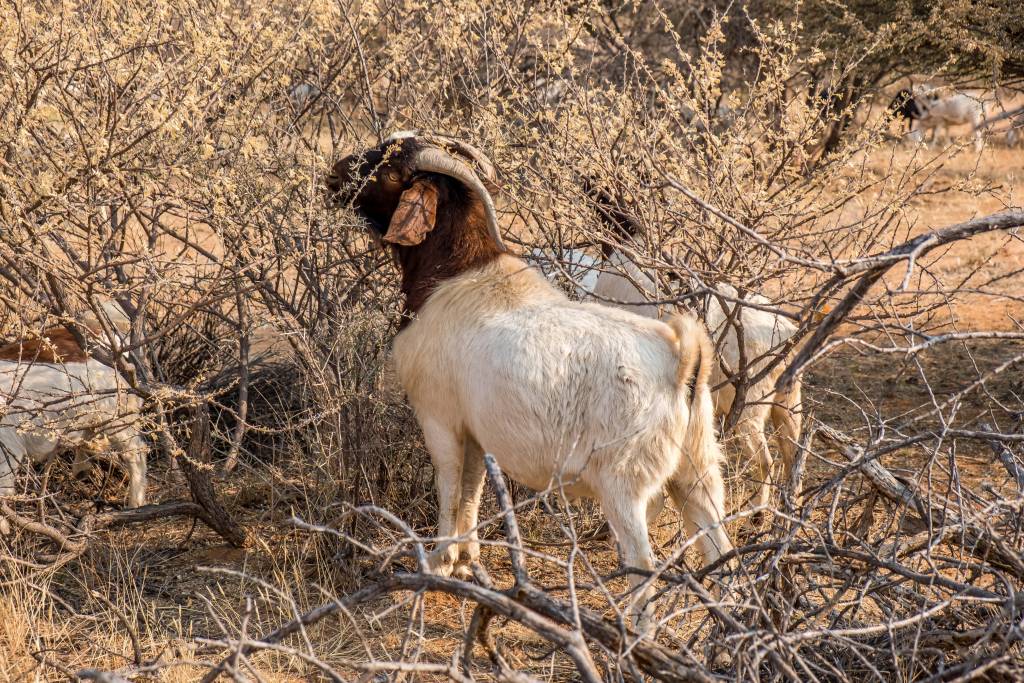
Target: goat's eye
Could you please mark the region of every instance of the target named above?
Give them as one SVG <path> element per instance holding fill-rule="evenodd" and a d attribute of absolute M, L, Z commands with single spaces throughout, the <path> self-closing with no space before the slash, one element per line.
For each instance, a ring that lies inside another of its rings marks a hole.
<path fill-rule="evenodd" d="M 389 170 L 384 173 L 384 176 L 387 181 L 398 183 L 401 179 L 400 173 L 394 170 Z"/>

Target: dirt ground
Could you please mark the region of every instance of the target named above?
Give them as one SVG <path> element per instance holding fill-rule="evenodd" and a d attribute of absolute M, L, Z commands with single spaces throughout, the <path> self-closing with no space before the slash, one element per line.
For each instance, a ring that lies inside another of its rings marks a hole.
<path fill-rule="evenodd" d="M 105 599 L 121 605 L 147 659 L 159 656 L 165 661 L 215 658 L 219 648 L 202 649 L 195 637 L 218 637 L 217 619 L 236 624 L 245 610 L 245 597 L 294 589 L 292 594 L 254 600 L 249 630 L 253 636 L 292 618 L 288 596 L 301 611 L 328 599 L 316 586 L 350 590 L 360 583 L 344 544 L 311 537 L 284 524 L 294 514 L 314 517 L 327 500 L 301 501 L 302 484 L 285 467 L 249 468 L 218 483 L 231 509 L 249 528 L 253 543 L 244 550 L 230 548 L 202 525 L 167 520 L 126 532 L 112 532 L 82 567 L 55 578 L 46 589 L 53 599 L 40 614 L 23 603 L 33 599 L 31 591 L 0 593 L 0 643 L 22 643 L 4 654 L 0 645 L 0 679 L 17 680 L 39 660 L 27 651 L 51 653 L 49 675 L 90 666 L 118 668 L 125 665 L 133 644 L 116 617 L 102 609 Z M 1024 341 L 992 341 L 970 344 L 942 344 L 913 358 L 843 346 L 812 368 L 806 378 L 805 407 L 815 418 L 855 434 L 866 425 L 865 414 L 885 416 L 895 424 L 909 419 L 931 420 L 928 410 L 1009 357 L 1024 353 Z M 945 329 L 1021 331 L 1024 307 L 1024 234 L 989 233 L 947 249 L 929 268 L 945 281 L 985 290 L 964 295 L 947 306 Z M 1024 152 L 991 146 L 980 157 L 963 150 L 932 178 L 936 190 L 970 177 L 972 184 L 992 189 L 981 197 L 965 192 L 925 195 L 913 202 L 911 219 L 915 234 L 1024 204 Z M 375 606 L 381 618 L 367 622 L 360 635 L 338 623 L 316 631 L 317 650 L 327 662 L 394 657 L 407 637 L 403 610 L 386 601 Z M 469 607 L 452 598 L 430 594 L 423 598 L 425 621 L 409 627 L 423 630 L 423 659 L 445 662 L 460 644 L 456 637 L 471 617 Z M 515 665 L 535 667 L 548 656 L 545 643 L 515 625 L 494 629 Z M 292 656 L 263 654 L 255 658 L 266 681 L 316 680 Z M 1019 404 L 1024 394 L 1024 376 L 1019 365 L 991 380 L 985 391 L 992 400 Z M 1004 476 L 986 451 L 960 453 L 956 463 L 962 478 L 978 481 Z M 916 461 L 896 452 L 885 459 L 894 473 L 925 483 L 948 464 Z M 521 522 L 529 540 L 555 542 L 562 539 L 546 513 L 536 508 L 523 513 Z M 587 560 L 598 571 L 611 572 L 616 566 L 614 547 L 604 540 L 585 544 Z M 154 464 L 149 495 L 157 502 L 179 486 L 163 464 Z M 730 466 L 731 503 L 738 506 L 750 489 L 749 472 Z M 509 577 L 507 555 L 499 548 L 486 548 L 483 559 L 499 582 Z M 86 608 L 57 614 L 64 596 L 85 591 L 97 596 Z M 666 512 L 655 536 L 664 553 L 672 546 L 678 530 Z M 543 664 L 552 679 L 572 679 L 571 663 L 558 657 Z M 163 681 L 192 680 L 197 669 L 185 663 L 163 671 Z M 806 483 L 812 484 L 830 473 L 830 463 L 810 462 Z M 599 515 L 585 505 L 578 527 L 592 530 L 600 524 Z M 549 563 L 532 561 L 533 570 L 557 583 L 559 574 Z M 231 572 L 259 577 L 274 589 L 268 590 Z M 35 618 L 31 638 L 23 621 L 26 612 Z M 604 605 L 600 596 L 583 595 L 584 603 Z M 537 546 L 557 556 L 565 551 L 557 546 Z M 916 152 L 899 148 L 896 159 Z M 429 524 L 416 529 L 429 535 Z M 99 621 L 91 612 L 107 614 Z"/>

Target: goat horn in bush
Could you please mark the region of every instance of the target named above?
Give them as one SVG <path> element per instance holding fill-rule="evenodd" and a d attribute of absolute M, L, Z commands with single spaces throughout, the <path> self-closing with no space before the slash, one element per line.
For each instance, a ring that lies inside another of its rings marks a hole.
<path fill-rule="evenodd" d="M 413 162 L 413 166 L 417 171 L 438 173 L 457 179 L 478 196 L 485 209 L 489 232 L 499 247 L 503 252 L 507 250 L 502 240 L 497 220 L 496 211 L 490 194 L 476 173 L 464 163 L 443 150 L 433 147 L 428 147 L 418 153 Z"/>

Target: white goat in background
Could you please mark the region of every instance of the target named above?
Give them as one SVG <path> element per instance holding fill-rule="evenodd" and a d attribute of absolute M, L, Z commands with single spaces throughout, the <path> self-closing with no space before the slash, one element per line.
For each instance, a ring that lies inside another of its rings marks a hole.
<path fill-rule="evenodd" d="M 922 116 L 914 121 L 913 139 L 919 142 L 923 141 L 923 131 L 931 130 L 930 142 L 938 142 L 938 130 L 942 130 L 942 142 L 948 143 L 950 136 L 950 126 L 970 125 L 974 141 L 974 150 L 980 153 L 983 143 L 983 133 L 980 127 L 985 117 L 983 101 L 980 97 L 966 93 L 954 92 L 944 95 L 937 89 L 919 88 L 914 91 L 914 99 L 922 111 Z"/>
<path fill-rule="evenodd" d="M 114 370 L 94 360 L 81 363 L 49 364 L 0 361 L 0 399 L 4 413 L 0 423 L 0 498 L 13 494 L 16 473 L 28 458 L 36 462 L 45 461 L 63 449 L 74 449 L 78 457 L 103 450 L 118 454 L 129 474 L 128 506 L 135 507 L 145 504 L 146 462 L 147 446 L 141 435 L 138 423 L 141 407 L 141 399 L 124 391 L 124 383 Z M 0 531 L 8 531 L 0 520 Z"/>
<path fill-rule="evenodd" d="M 87 468 L 89 456 L 104 450 L 119 456 L 129 475 L 128 506 L 135 507 L 145 504 L 147 446 L 140 429 L 142 402 L 138 397 L 126 391 L 127 385 L 115 370 L 89 357 L 65 327 L 47 329 L 40 338 L 15 342 L 0 347 L 0 474 L 0 498 L 13 494 L 16 475 L 26 461 L 43 462 L 65 448 L 76 451 L 73 472 L 77 474 Z M 103 306 L 103 313 L 115 336 L 121 335 L 127 318 L 116 304 Z M 95 315 L 88 314 L 82 323 L 94 332 Z M 0 519 L 0 534 L 10 530 L 6 519 Z"/>

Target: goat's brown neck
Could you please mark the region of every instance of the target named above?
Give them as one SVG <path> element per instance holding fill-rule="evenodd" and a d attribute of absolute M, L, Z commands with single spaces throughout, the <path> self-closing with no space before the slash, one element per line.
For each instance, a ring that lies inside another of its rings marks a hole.
<path fill-rule="evenodd" d="M 482 204 L 474 197 L 466 196 L 449 202 L 442 196 L 436 219 L 435 227 L 420 245 L 394 247 L 398 263 L 402 273 L 401 290 L 405 296 L 403 327 L 417 314 L 434 290 L 444 281 L 471 270 L 485 266 L 501 256 L 502 252 L 489 233 Z M 448 187 L 448 192 L 456 191 Z"/>

